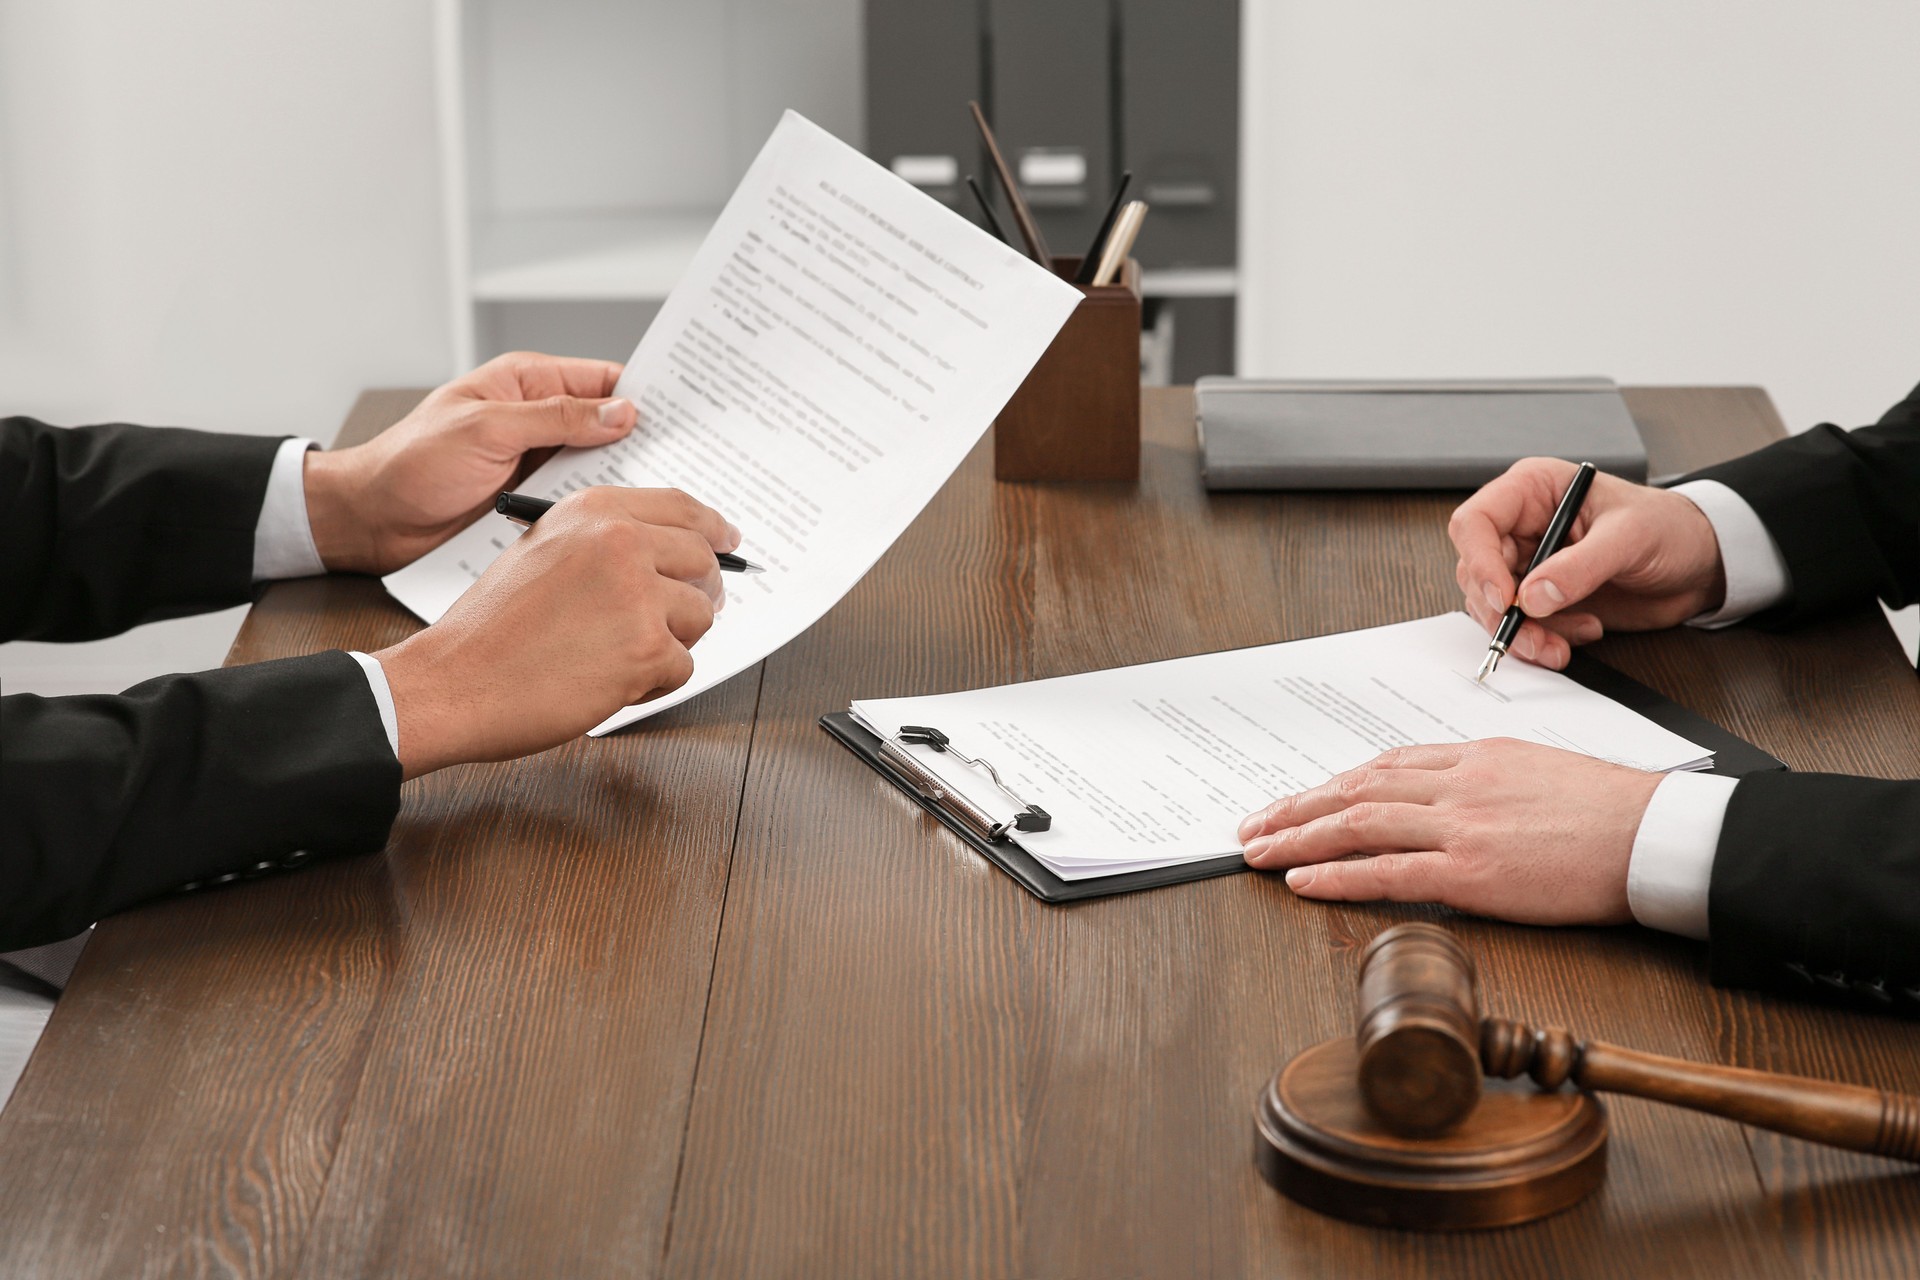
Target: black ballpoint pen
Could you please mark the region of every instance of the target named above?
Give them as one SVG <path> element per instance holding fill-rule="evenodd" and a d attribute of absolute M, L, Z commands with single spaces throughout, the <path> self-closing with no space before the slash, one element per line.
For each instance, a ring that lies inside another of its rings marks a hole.
<path fill-rule="evenodd" d="M 494 508 L 497 513 L 523 525 L 531 525 L 554 506 L 552 501 L 515 493 L 503 492 L 497 497 Z M 716 552 L 715 557 L 721 570 L 754 574 L 766 572 L 763 567 L 754 564 L 735 554 Z"/>
<path fill-rule="evenodd" d="M 1521 581 L 1561 548 L 1567 533 L 1580 510 L 1597 470 L 1591 462 L 1582 462 L 1557 507 Z M 1525 618 L 1518 602 L 1516 587 L 1516 601 L 1505 611 L 1476 677 L 1476 683 L 1482 683 L 1492 674 L 1500 659 L 1507 651 Z"/>
<path fill-rule="evenodd" d="M 1074 284 L 1089 285 L 1093 283 L 1103 248 L 1121 210 L 1123 198 L 1130 184 L 1132 175 L 1130 170 L 1123 172 L 1104 217 L 1098 226 L 1074 279 Z"/>

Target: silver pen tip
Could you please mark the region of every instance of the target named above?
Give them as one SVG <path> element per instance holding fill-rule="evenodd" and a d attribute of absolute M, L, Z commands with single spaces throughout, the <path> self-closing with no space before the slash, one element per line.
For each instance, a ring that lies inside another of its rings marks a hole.
<path fill-rule="evenodd" d="M 1484 683 L 1494 670 L 1500 657 L 1500 650 L 1496 648 L 1490 648 L 1479 668 L 1475 679 L 1475 683 Z"/>

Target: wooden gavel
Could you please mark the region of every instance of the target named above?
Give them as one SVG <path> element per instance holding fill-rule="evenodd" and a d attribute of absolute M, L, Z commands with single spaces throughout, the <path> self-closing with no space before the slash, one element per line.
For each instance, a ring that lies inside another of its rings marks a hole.
<path fill-rule="evenodd" d="M 1541 1089 L 1555 1090 L 1569 1080 L 1582 1090 L 1624 1094 L 1676 1105 L 1830 1146 L 1920 1163 L 1920 1098 L 1867 1088 L 1775 1073 L 1690 1062 L 1577 1039 L 1562 1029 L 1535 1030 L 1523 1023 L 1478 1015 L 1473 965 L 1452 934 L 1431 924 L 1409 923 L 1382 932 L 1368 947 L 1360 963 L 1357 1013 L 1358 1087 L 1368 1112 L 1394 1133 L 1420 1137 L 1444 1134 L 1468 1116 L 1480 1098 L 1482 1075 L 1510 1079 L 1526 1073 Z"/>

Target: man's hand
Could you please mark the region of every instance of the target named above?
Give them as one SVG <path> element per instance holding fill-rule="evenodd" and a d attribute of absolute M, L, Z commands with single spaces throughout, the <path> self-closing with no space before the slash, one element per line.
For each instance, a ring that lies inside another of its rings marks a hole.
<path fill-rule="evenodd" d="M 1720 605 L 1726 592 L 1718 541 L 1706 516 L 1685 497 L 1598 474 L 1563 547 L 1518 585 L 1518 602 L 1528 617 L 1511 648 L 1522 659 L 1559 670 L 1569 662 L 1572 644 L 1596 641 L 1606 629 L 1649 630 L 1673 626 Z M 1515 576 L 1526 567 L 1577 467 L 1556 459 L 1533 458 L 1521 460 L 1455 510 L 1448 531 L 1459 554 L 1456 575 L 1469 614 L 1491 634 L 1516 596 Z"/>
<path fill-rule="evenodd" d="M 622 367 L 605 361 L 515 353 L 497 358 L 434 391 L 403 420 L 364 445 L 305 455 L 305 490 L 316 549 L 327 569 L 382 574 L 406 565 L 443 542 L 492 507 L 495 497 L 524 475 L 551 447 L 603 445 L 624 437 L 636 423 L 634 405 L 611 396 Z"/>
<path fill-rule="evenodd" d="M 678 491 L 595 488 L 569 495 L 505 550 L 439 622 L 377 655 L 395 699 L 402 773 L 409 778 L 455 763 L 516 758 L 578 737 L 623 706 L 643 702 L 682 686 L 694 671 L 689 649 L 709 628 L 723 595 L 715 553 L 736 548 L 739 536 L 718 514 Z"/>
<path fill-rule="evenodd" d="M 1248 864 L 1261 869 L 1290 868 L 1286 882 L 1299 896 L 1330 900 L 1433 902 L 1481 915 L 1531 924 L 1616 924 L 1631 921 L 1626 876 L 1639 823 L 1661 776 L 1536 744 L 1500 739 L 1456 744 L 1397 748 L 1306 792 L 1280 800 L 1247 818 L 1239 831 Z"/>

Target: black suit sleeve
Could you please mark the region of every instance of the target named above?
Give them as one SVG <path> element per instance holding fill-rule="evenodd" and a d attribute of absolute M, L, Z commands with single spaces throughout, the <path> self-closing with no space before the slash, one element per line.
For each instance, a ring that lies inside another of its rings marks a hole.
<path fill-rule="evenodd" d="M 1745 778 L 1735 789 L 1726 814 L 1709 889 L 1711 976 L 1721 985 L 1763 989 L 1872 1010 L 1920 1016 L 1920 781 L 1892 781 L 1823 774 L 1770 773 Z"/>
<path fill-rule="evenodd" d="M 0 952 L 71 936 L 104 914 L 191 883 L 297 865 L 310 857 L 380 849 L 396 813 L 401 769 L 388 743 L 365 673 L 347 653 L 333 652 L 148 681 L 116 696 L 45 698 L 24 694 L 0 698 Z"/>
<path fill-rule="evenodd" d="M 1740 495 L 1758 514 L 1784 555 L 1791 581 L 1790 599 L 1756 620 L 1765 623 L 1792 623 L 1878 597 L 1894 608 L 1920 600 L 1920 386 L 1875 425 L 1850 432 L 1826 424 L 1690 477 L 1720 481 Z"/>
<path fill-rule="evenodd" d="M 58 429 L 23 417 L 0 420 L 0 639 L 80 640 L 115 634 L 137 624 L 244 603 L 250 591 L 254 535 L 279 439 L 121 425 Z"/>
<path fill-rule="evenodd" d="M 1890 781 L 1833 775 L 1776 773 L 1745 778 L 1730 797 L 1709 888 L 1710 965 L 1715 982 L 1920 1017 L 1920 781 Z M 1698 474 L 1727 484 L 1755 509 L 1784 555 L 1792 582 L 1789 600 L 1755 621 L 1789 624 L 1878 597 L 1897 608 L 1920 598 L 1920 387 L 1873 426 L 1848 433 L 1827 425 Z"/>

